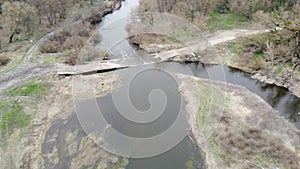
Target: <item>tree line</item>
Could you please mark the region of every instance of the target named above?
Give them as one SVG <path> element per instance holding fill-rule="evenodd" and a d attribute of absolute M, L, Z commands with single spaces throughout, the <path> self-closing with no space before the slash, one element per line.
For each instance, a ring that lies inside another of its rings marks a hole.
<path fill-rule="evenodd" d="M 149 11 L 154 12 L 164 12 L 171 13 L 178 16 L 185 18 L 191 22 L 195 22 L 205 19 L 209 14 L 213 10 L 217 10 L 221 12 L 229 11 L 233 11 L 238 14 L 246 17 L 250 19 L 252 18 L 254 14 L 258 11 L 262 11 L 269 12 L 277 10 L 280 8 L 286 9 L 291 9 L 299 1 L 295 0 L 141 0 L 140 2 L 141 4 L 139 10 L 141 12 L 145 12 Z"/>
<path fill-rule="evenodd" d="M 95 0 L 0 0 L 0 50 L 1 48 L 1 43 L 12 43 L 16 35 L 22 34 L 22 36 L 28 37 L 41 27 L 46 27 L 50 28 L 55 26 L 59 23 L 66 19 L 67 15 L 67 9 L 72 6 L 77 5 L 82 8 L 85 2 L 90 3 L 92 6 Z"/>

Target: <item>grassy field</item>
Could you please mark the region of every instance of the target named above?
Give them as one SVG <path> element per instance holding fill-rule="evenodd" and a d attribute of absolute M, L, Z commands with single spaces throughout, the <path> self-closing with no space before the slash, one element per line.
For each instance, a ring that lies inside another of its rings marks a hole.
<path fill-rule="evenodd" d="M 44 83 L 35 81 L 31 81 L 33 82 L 30 82 L 25 85 L 20 87 L 16 87 L 11 89 L 4 92 L 4 95 L 9 96 L 31 96 L 40 97 L 46 94 L 46 87 Z"/>
<path fill-rule="evenodd" d="M 218 30 L 222 30 L 238 28 L 249 28 L 251 20 L 243 16 L 238 15 L 235 13 L 230 11 L 226 11 L 223 13 L 218 12 L 220 11 L 213 11 L 210 13 L 210 17 L 208 21 L 207 22 L 207 27 L 209 31 L 213 32 Z"/>

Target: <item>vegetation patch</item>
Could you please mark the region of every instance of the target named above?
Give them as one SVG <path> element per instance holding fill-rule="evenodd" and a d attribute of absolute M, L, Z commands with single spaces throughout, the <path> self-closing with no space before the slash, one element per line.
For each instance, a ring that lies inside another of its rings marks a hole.
<path fill-rule="evenodd" d="M 237 28 L 244 28 L 249 27 L 250 24 L 248 23 L 252 20 L 249 20 L 247 17 L 239 15 L 234 12 L 230 11 L 225 11 L 222 13 L 216 10 L 215 10 L 210 13 L 210 17 L 208 20 L 207 24 L 208 30 L 213 31 L 219 30 L 223 30 Z"/>
<path fill-rule="evenodd" d="M 285 147 L 283 141 L 279 139 L 274 137 L 260 129 L 241 125 L 239 124 L 238 119 L 234 118 L 228 113 L 224 113 L 221 122 L 219 129 L 215 131 L 210 144 L 214 144 L 220 148 L 219 154 L 217 154 L 226 166 L 230 166 L 234 163 L 236 163 L 242 168 L 270 168 L 274 167 L 294 169 L 298 169 L 298 161 L 300 160 L 296 153 Z"/>
<path fill-rule="evenodd" d="M 229 42 L 227 45 L 227 49 L 229 49 L 229 51 L 233 54 L 237 56 L 241 56 L 243 53 L 240 46 L 238 46 L 238 44 L 234 42 Z"/>
<path fill-rule="evenodd" d="M 8 101 L 0 102 L 0 126 L 1 132 L 10 135 L 14 130 L 15 129 L 21 129 L 28 126 L 30 123 L 31 119 L 31 115 L 26 114 L 23 112 L 22 111 L 23 107 L 21 105 L 19 100 L 15 100 L 13 101 Z"/>
<path fill-rule="evenodd" d="M 41 82 L 30 82 L 25 85 L 20 87 L 16 87 L 5 92 L 5 95 L 8 96 L 33 96 L 40 97 L 46 94 L 47 90 L 47 88 L 45 84 Z"/>
<path fill-rule="evenodd" d="M 273 33 L 265 33 L 263 34 L 255 35 L 238 39 L 234 42 L 228 43 L 226 47 L 231 55 L 237 56 L 234 58 L 234 62 L 238 64 L 238 67 L 245 69 L 251 70 L 253 72 L 260 70 L 271 72 L 275 73 L 281 76 L 281 75 L 288 79 L 293 78 L 299 78 L 298 73 L 300 69 L 300 62 L 297 54 L 290 55 L 293 52 L 297 52 L 298 49 L 294 49 L 290 48 L 288 44 L 278 42 L 278 37 L 274 36 L 273 37 Z M 290 41 L 291 44 L 293 41 Z M 284 39 L 281 41 L 285 41 Z M 288 50 L 291 49 L 291 51 Z"/>
<path fill-rule="evenodd" d="M 102 59 L 105 57 L 102 51 L 99 51 L 96 46 L 101 40 L 101 36 L 99 32 L 95 30 L 95 24 L 99 23 L 104 15 L 108 13 L 113 11 L 118 1 L 80 1 L 80 8 L 85 8 L 87 9 L 83 17 L 82 15 L 78 16 L 72 23 L 62 29 L 55 32 L 53 36 L 52 36 L 39 47 L 41 54 L 58 53 L 64 58 L 64 63 L 72 65 L 92 61 L 95 59 Z M 81 52 L 86 45 L 90 51 L 86 52 L 86 51 Z M 67 49 L 69 52 L 67 55 L 63 54 Z M 92 56 L 87 56 L 86 53 L 90 55 Z M 84 55 L 81 54 L 84 53 Z"/>
<path fill-rule="evenodd" d="M 264 69 L 268 70 L 268 66 L 266 60 L 266 53 L 265 48 L 266 48 L 264 44 L 265 40 L 260 39 L 259 41 L 253 40 L 257 38 L 255 36 L 253 36 L 254 39 L 251 39 L 252 37 L 238 39 L 237 40 L 233 42 L 229 42 L 224 46 L 225 48 L 228 52 L 225 57 L 230 60 L 225 60 L 226 63 L 229 62 L 235 63 L 235 67 L 236 66 L 244 70 L 251 71 L 249 72 Z M 228 57 L 228 56 L 232 56 L 233 57 Z"/>
<path fill-rule="evenodd" d="M 0 56 L 0 66 L 4 66 L 8 64 L 10 62 L 10 58 L 6 56 Z"/>

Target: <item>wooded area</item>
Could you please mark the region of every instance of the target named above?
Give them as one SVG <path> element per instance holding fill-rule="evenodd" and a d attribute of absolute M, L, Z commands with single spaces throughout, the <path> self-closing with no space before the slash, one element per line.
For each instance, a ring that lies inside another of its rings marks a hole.
<path fill-rule="evenodd" d="M 25 38 L 31 35 L 41 27 L 45 27 L 49 28 L 54 27 L 59 23 L 66 19 L 67 11 L 68 8 L 77 5 L 79 9 L 83 7 L 84 3 L 88 3 L 93 6 L 93 0 L 0 0 L 0 50 L 1 48 L 1 43 L 12 43 L 16 34 Z"/>
<path fill-rule="evenodd" d="M 248 38 L 247 46 L 243 46 L 249 48 L 254 48 L 255 52 L 260 52 L 264 53 L 264 61 L 276 65 L 281 64 L 290 65 L 291 69 L 289 73 L 292 79 L 295 70 L 300 64 L 300 1 L 294 0 L 216 0 L 141 0 L 139 10 L 139 12 L 164 12 L 173 14 L 186 19 L 197 26 L 204 31 L 208 31 L 208 22 L 211 17 L 210 13 L 218 13 L 218 15 L 225 15 L 229 13 L 246 18 L 248 23 L 260 23 L 265 26 L 265 29 L 270 29 L 270 33 L 267 34 L 267 38 L 263 35 L 258 35 L 254 38 Z"/>
<path fill-rule="evenodd" d="M 263 23 L 267 29 L 271 29 L 268 37 L 265 41 L 253 42 L 252 47 L 257 45 L 258 52 L 262 52 L 266 53 L 265 58 L 267 62 L 271 62 L 277 64 L 291 64 L 291 76 L 300 63 L 299 53 L 300 49 L 300 44 L 299 40 L 300 36 L 300 8 L 299 1 L 295 0 L 252 0 L 248 1 L 242 0 L 140 0 L 139 12 L 164 12 L 173 14 L 184 18 L 199 27 L 200 29 L 207 28 L 208 21 L 212 12 L 216 12 L 225 15 L 227 11 L 243 17 L 248 18 L 249 22 L 254 21 Z M 94 5 L 95 0 L 0 0 L 0 50 L 3 43 L 11 43 L 16 39 L 21 37 L 24 39 L 29 38 L 43 27 L 49 28 L 54 27 L 66 19 L 67 15 L 67 9 L 74 6 L 79 9 L 84 7 L 84 5 Z M 105 9 L 97 9 L 99 14 L 94 16 L 87 16 L 90 23 L 94 22 L 95 18 L 99 19 Z M 92 9 L 89 13 L 96 13 Z M 61 43 L 55 46 L 60 46 L 66 39 Z M 56 45 L 51 43 L 50 47 Z"/>

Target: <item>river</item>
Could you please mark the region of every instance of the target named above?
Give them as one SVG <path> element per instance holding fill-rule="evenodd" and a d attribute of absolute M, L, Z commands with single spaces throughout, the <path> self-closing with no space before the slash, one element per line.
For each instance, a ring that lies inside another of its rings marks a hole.
<path fill-rule="evenodd" d="M 139 51 L 131 46 L 127 38 L 126 26 L 129 21 L 121 18 L 127 18 L 131 15 L 131 10 L 139 4 L 138 0 L 131 0 L 129 1 L 123 1 L 120 9 L 104 17 L 102 22 L 96 27 L 102 33 L 102 42 L 97 46 L 109 50 L 113 55 L 113 60 L 134 64 L 144 64 L 149 63 L 150 67 L 158 67 L 164 70 L 169 70 L 173 72 L 181 72 L 188 67 L 192 72 L 193 76 L 203 78 L 209 78 L 213 77 L 218 80 L 219 71 L 223 71 L 226 79 L 224 82 L 239 85 L 258 95 L 268 103 L 282 116 L 288 120 L 300 130 L 300 118 L 297 113 L 300 112 L 300 99 L 292 95 L 287 89 L 273 85 L 260 82 L 254 79 L 248 74 L 236 69 L 221 65 L 207 65 L 195 63 L 187 64 L 183 64 L 171 62 L 166 62 L 153 65 L 154 59 L 149 57 L 149 59 L 147 54 L 139 55 Z M 119 115 L 117 110 L 113 103 L 111 95 L 96 99 L 107 121 L 110 121 L 114 129 L 124 134 L 135 137 L 145 137 L 150 135 L 154 135 L 169 127 L 169 122 L 172 122 L 172 113 L 175 109 L 170 109 L 172 106 L 176 108 L 176 99 L 181 98 L 177 92 L 177 86 L 171 86 L 169 93 L 174 100 L 170 101 L 171 106 L 167 106 L 166 116 L 156 121 L 155 127 L 133 124 Z M 178 145 L 171 150 L 158 156 L 147 158 L 138 159 L 134 158 L 130 158 L 127 169 L 188 169 L 188 163 L 192 160 L 193 168 L 202 168 L 202 159 L 200 154 L 188 137 L 186 137 Z M 135 93 L 133 97 L 134 102 L 138 102 L 138 104 L 134 105 L 145 111 L 149 108 L 149 104 L 147 100 L 144 96 L 148 97 L 150 89 L 158 86 L 153 86 L 151 78 L 141 78 L 135 89 Z M 113 72 L 122 76 L 121 79 L 126 81 L 129 73 L 138 68 L 131 68 Z M 161 79 L 158 83 L 159 87 L 164 88 L 166 84 L 172 84 L 165 80 Z M 149 76 L 157 74 L 157 71 L 153 70 Z M 146 66 L 142 66 L 137 69 L 142 69 Z M 140 100 L 146 100 L 144 102 Z"/>

